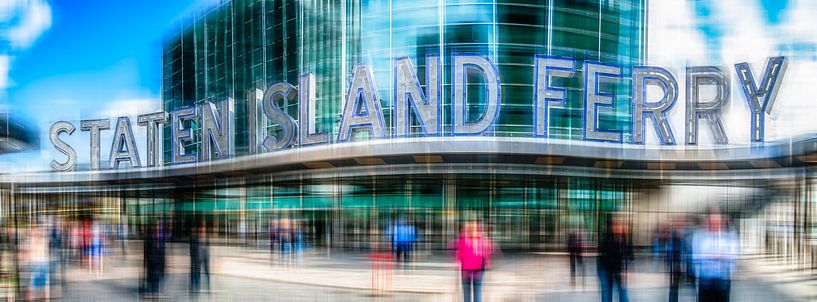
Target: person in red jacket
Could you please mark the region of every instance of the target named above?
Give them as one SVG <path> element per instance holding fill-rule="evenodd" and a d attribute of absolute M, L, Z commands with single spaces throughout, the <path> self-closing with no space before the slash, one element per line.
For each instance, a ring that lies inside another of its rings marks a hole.
<path fill-rule="evenodd" d="M 493 246 L 490 240 L 484 235 L 481 224 L 474 222 L 470 222 L 465 225 L 456 245 L 456 256 L 462 275 L 463 290 L 465 302 L 480 302 L 484 271 L 490 267 L 490 263 Z"/>

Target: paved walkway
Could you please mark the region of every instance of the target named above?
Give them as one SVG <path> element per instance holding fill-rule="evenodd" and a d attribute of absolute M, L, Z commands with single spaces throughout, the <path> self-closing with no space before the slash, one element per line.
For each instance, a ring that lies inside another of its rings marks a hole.
<path fill-rule="evenodd" d="M 323 250 L 310 250 L 299 258 L 285 258 L 249 248 L 213 247 L 211 263 L 214 280 L 227 280 L 225 284 L 216 285 L 218 293 L 229 296 L 245 294 L 234 280 L 246 280 L 246 284 L 257 284 L 265 288 L 249 288 L 261 292 L 269 292 L 273 288 L 299 289 L 316 293 L 335 293 L 340 297 L 358 297 L 350 300 L 384 294 L 402 299 L 429 301 L 455 301 L 460 295 L 459 280 L 453 263 L 446 257 L 422 255 L 416 262 L 406 267 L 396 267 L 389 273 L 377 275 L 373 284 L 372 264 L 367 255 L 356 253 L 328 253 Z M 594 301 L 598 300 L 597 283 L 592 263 L 587 264 L 583 285 L 579 279 L 577 286 L 571 286 L 566 258 L 558 254 L 536 254 L 532 255 L 501 256 L 495 260 L 494 267 L 486 275 L 484 295 L 486 301 Z M 86 269 L 74 268 L 69 271 L 68 280 L 80 288 L 121 284 L 137 285 L 142 272 L 141 255 L 134 250 L 127 257 L 109 256 L 101 273 L 91 272 Z M 667 281 L 658 262 L 638 258 L 634 272 L 628 276 L 633 301 L 657 301 L 665 299 Z M 748 270 L 738 276 L 735 282 L 736 301 L 786 301 L 789 296 L 807 301 L 803 296 L 782 294 L 766 280 L 755 278 L 754 271 Z M 185 294 L 187 266 L 186 245 L 176 245 L 168 252 L 169 296 Z M 759 297 L 770 297 L 764 300 L 736 299 L 747 293 Z M 689 288 L 685 291 L 690 298 L 693 290 Z"/>
<path fill-rule="evenodd" d="M 817 301 L 817 270 L 813 269 L 811 264 L 806 261 L 799 262 L 795 259 L 772 255 L 758 254 L 754 255 L 746 255 L 742 262 L 743 273 L 758 279 L 773 281 L 775 289 L 785 293 L 792 298 L 801 301 Z"/>
<path fill-rule="evenodd" d="M 428 301 L 427 295 L 406 294 L 383 296 L 374 296 L 367 292 L 285 283 L 278 283 L 260 280 L 214 275 L 211 281 L 211 290 L 204 293 L 189 293 L 187 289 L 187 274 L 169 274 L 165 281 L 161 295 L 156 296 L 154 300 L 183 301 L 277 301 L 285 302 L 296 301 L 382 301 L 399 302 Z M 139 297 L 138 282 L 131 278 L 79 282 L 71 283 L 61 298 L 66 301 L 137 301 Z"/>

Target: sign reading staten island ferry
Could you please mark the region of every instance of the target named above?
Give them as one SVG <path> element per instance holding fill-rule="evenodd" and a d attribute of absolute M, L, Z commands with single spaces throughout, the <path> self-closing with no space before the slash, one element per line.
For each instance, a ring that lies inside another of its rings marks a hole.
<path fill-rule="evenodd" d="M 357 65 L 352 70 L 337 133 L 319 132 L 315 128 L 316 83 L 314 74 L 302 74 L 296 84 L 282 82 L 273 84 L 264 91 L 258 90 L 251 91 L 247 111 L 249 149 L 269 152 L 318 144 L 350 142 L 355 131 L 367 131 L 370 139 L 415 136 L 451 136 L 482 135 L 490 132 L 502 109 L 501 79 L 496 65 L 488 57 L 477 54 L 454 54 L 450 59 L 451 75 L 450 113 L 442 110 L 442 64 L 440 56 L 426 56 L 425 90 L 410 58 L 399 58 L 394 61 L 394 98 L 391 121 L 385 121 L 378 89 L 371 66 Z M 624 71 L 622 66 L 586 61 L 580 67 L 573 58 L 536 56 L 533 73 L 535 77 L 531 101 L 533 137 L 548 137 L 550 109 L 565 106 L 568 94 L 565 87 L 559 87 L 553 79 L 579 77 L 583 83 L 582 98 L 582 136 L 583 140 L 644 145 L 646 129 L 653 129 L 661 145 L 677 145 L 681 139 L 687 145 L 697 145 L 701 127 L 711 132 L 715 144 L 729 143 L 721 117 L 721 109 L 730 99 L 730 70 L 716 66 L 699 66 L 686 68 L 686 93 L 683 138 L 676 138 L 667 116 L 678 100 L 679 90 L 675 75 L 665 68 L 654 66 L 638 66 L 629 71 L 631 84 L 630 134 L 627 142 L 622 130 L 599 128 L 599 112 L 615 110 L 615 91 L 603 91 L 606 86 L 624 81 Z M 217 102 L 206 101 L 194 106 L 138 115 L 136 124 L 146 130 L 147 163 L 141 163 L 132 128 L 132 121 L 127 117 L 117 117 L 113 129 L 114 133 L 106 167 L 100 167 L 100 132 L 111 130 L 110 119 L 80 120 L 80 130 L 90 132 L 90 170 L 115 169 L 126 162 L 131 167 L 150 167 L 158 164 L 162 146 L 159 142 L 164 124 L 170 123 L 171 165 L 230 158 L 235 155 L 234 136 L 234 100 L 228 99 Z M 761 74 L 753 74 L 748 63 L 737 63 L 734 68 L 743 98 L 748 104 L 751 121 L 749 125 L 751 143 L 764 142 L 764 117 L 771 112 L 786 69 L 787 61 L 783 56 L 769 58 Z M 52 160 L 51 167 L 59 172 L 76 170 L 77 154 L 73 147 L 60 137 L 75 133 L 76 125 L 66 121 L 57 121 L 50 127 L 49 138 L 55 149 L 68 157 L 62 161 Z M 475 102 L 467 93 L 469 84 L 479 84 L 484 89 L 478 119 L 467 108 L 467 104 Z M 283 99 L 298 101 L 298 116 L 291 116 L 277 104 Z M 278 135 L 269 135 L 264 131 L 257 131 L 259 125 L 279 125 Z M 193 143 L 195 137 L 200 137 L 200 147 L 195 153 L 184 147 Z M 474 73 L 481 75 L 483 83 L 468 83 Z M 647 89 L 663 91 L 649 100 Z M 443 114 L 450 115 L 450 125 L 442 126 Z M 711 93 L 704 97 L 703 89 Z"/>

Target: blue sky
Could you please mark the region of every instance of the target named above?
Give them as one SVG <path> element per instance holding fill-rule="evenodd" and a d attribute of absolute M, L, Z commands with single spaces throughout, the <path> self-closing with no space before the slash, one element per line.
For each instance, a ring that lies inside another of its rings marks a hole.
<path fill-rule="evenodd" d="M 8 101 L 14 108 L 35 119 L 42 118 L 37 112 L 52 100 L 77 101 L 77 106 L 84 111 L 92 111 L 101 104 L 119 99 L 154 98 L 159 95 L 161 80 L 161 38 L 173 20 L 193 4 L 194 0 L 152 0 L 130 1 L 88 0 L 51 0 L 52 24 L 27 51 L 22 51 L 12 59 L 9 75 L 11 84 L 8 90 Z"/>
<path fill-rule="evenodd" d="M 42 151 L 0 156 L 0 165 L 7 169 L 10 163 L 20 170 L 43 170 L 54 156 L 47 138 L 48 127 L 56 120 L 69 120 L 78 127 L 78 119 L 111 117 L 115 114 L 158 109 L 161 85 L 161 42 L 173 22 L 200 2 L 196 0 L 151 0 L 129 1 L 91 0 L 0 0 L 0 104 L 7 103 L 15 115 L 38 127 Z M 76 148 L 81 162 L 87 161 L 87 133 L 76 132 L 68 141 Z M 103 147 L 107 138 L 103 137 Z"/>
<path fill-rule="evenodd" d="M 767 21 L 771 23 L 778 23 L 781 14 L 788 5 L 790 1 L 786 0 L 764 0 L 760 2 L 763 7 Z"/>

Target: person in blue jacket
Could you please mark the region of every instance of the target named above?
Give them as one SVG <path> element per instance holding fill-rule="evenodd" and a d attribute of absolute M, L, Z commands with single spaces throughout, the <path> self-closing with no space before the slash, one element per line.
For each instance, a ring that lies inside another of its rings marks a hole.
<path fill-rule="evenodd" d="M 395 260 L 401 263 L 406 263 L 410 261 L 412 252 L 416 243 L 417 237 L 415 226 L 404 219 L 400 218 L 393 223 L 390 233 L 392 245 L 392 249 L 394 254 Z"/>

